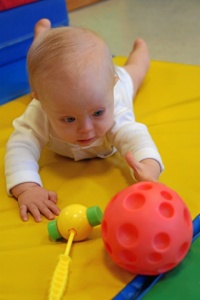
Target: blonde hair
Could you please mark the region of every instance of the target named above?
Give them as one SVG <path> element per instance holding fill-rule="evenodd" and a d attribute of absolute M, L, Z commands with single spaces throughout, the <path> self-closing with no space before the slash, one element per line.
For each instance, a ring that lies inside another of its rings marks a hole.
<path fill-rule="evenodd" d="M 89 30 L 78 27 L 63 27 L 51 29 L 44 32 L 32 43 L 27 56 L 27 64 L 30 84 L 33 91 L 37 91 L 37 84 L 46 79 L 52 80 L 56 78 L 61 78 L 63 69 L 67 70 L 67 73 L 70 79 L 74 75 L 80 75 L 85 73 L 88 66 L 92 66 L 94 63 L 107 68 L 108 72 L 114 76 L 114 67 L 112 61 L 112 57 L 108 47 L 102 38 L 101 38 L 95 33 Z"/>

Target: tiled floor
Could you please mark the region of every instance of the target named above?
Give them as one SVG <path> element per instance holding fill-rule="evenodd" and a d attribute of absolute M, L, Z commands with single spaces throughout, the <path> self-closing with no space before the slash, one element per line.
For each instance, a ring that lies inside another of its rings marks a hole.
<path fill-rule="evenodd" d="M 69 13 L 69 16 L 71 25 L 76 25 L 89 28 L 99 33 L 107 42 L 113 54 L 127 56 L 132 46 L 133 42 L 136 37 L 142 37 L 147 41 L 149 48 L 151 60 L 156 60 L 174 62 L 189 64 L 200 65 L 200 0 L 106 0 Z"/>

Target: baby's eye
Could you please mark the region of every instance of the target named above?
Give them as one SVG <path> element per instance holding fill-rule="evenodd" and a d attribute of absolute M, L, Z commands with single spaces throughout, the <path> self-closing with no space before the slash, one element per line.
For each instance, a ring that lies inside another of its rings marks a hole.
<path fill-rule="evenodd" d="M 68 117 L 64 118 L 64 121 L 67 123 L 71 123 L 75 121 L 75 118 L 73 117 Z"/>
<path fill-rule="evenodd" d="M 104 110 L 102 109 L 101 109 L 97 110 L 97 111 L 93 113 L 93 116 L 97 117 L 101 116 L 104 112 Z"/>

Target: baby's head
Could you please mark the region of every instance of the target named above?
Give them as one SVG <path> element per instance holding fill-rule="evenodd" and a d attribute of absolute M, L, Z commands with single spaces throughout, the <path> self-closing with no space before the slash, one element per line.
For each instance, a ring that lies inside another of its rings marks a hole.
<path fill-rule="evenodd" d="M 105 42 L 96 34 L 88 30 L 76 27 L 60 27 L 62 28 L 51 29 L 44 32 L 34 41 L 29 51 L 27 60 L 28 66 L 30 84 L 35 98 L 39 100 L 48 118 L 51 125 L 51 129 L 57 137 L 61 138 L 70 143 L 86 146 L 92 143 L 96 138 L 101 137 L 110 129 L 113 124 L 113 111 L 114 99 L 113 90 L 116 80 L 115 72 L 110 52 Z"/>

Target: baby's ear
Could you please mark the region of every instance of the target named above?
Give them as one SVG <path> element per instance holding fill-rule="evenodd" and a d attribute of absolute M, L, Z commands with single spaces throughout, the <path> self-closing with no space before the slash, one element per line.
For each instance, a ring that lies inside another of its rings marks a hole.
<path fill-rule="evenodd" d="M 116 74 L 114 77 L 114 87 L 117 82 L 118 82 L 119 78 Z"/>
<path fill-rule="evenodd" d="M 38 97 L 37 93 L 33 91 L 31 93 L 31 97 L 36 99 L 39 100 Z"/>

